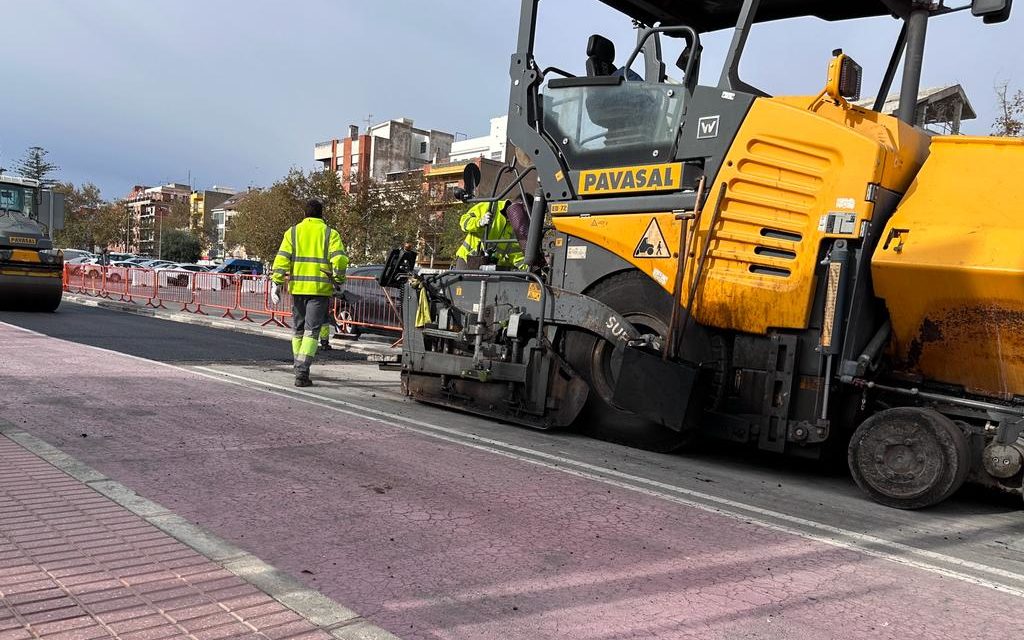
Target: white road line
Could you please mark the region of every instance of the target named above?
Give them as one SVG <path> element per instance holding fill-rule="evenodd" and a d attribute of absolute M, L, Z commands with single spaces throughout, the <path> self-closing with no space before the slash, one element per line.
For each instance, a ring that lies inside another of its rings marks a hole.
<path fill-rule="evenodd" d="M 210 376 L 250 389 L 258 390 L 403 429 L 585 478 L 760 525 L 764 527 L 866 554 L 948 577 L 1024 597 L 1024 589 L 951 570 L 925 561 L 940 562 L 1017 582 L 1024 583 L 1024 575 L 974 562 L 739 502 L 560 456 L 464 432 L 393 413 L 203 366 L 195 366 Z M 820 532 L 815 533 L 755 517 L 749 514 L 770 518 Z M 917 556 L 923 560 L 916 560 L 899 554 Z M 849 539 L 840 540 L 821 533 Z M 881 547 L 890 551 L 883 551 L 873 547 Z M 224 376 L 235 380 L 223 380 Z"/>
<path fill-rule="evenodd" d="M 1024 584 L 1024 574 L 1018 573 L 856 532 L 736 501 L 552 454 L 483 437 L 385 411 L 203 366 L 185 367 L 148 359 L 104 348 L 68 341 L 4 322 L 0 324 L 31 334 L 176 370 L 327 409 L 476 449 L 710 512 L 903 565 L 1024 598 L 1024 589 L 957 571 L 932 563 L 938 562 Z M 771 522 L 767 518 L 789 523 L 793 526 Z M 797 526 L 820 532 L 814 534 Z"/>

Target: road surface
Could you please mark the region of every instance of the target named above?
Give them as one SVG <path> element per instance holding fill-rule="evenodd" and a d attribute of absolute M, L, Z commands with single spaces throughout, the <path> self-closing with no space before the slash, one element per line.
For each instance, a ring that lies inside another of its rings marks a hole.
<path fill-rule="evenodd" d="M 868 502 L 843 473 L 829 473 L 785 460 L 718 450 L 675 455 L 650 454 L 565 433 L 541 433 L 412 403 L 401 397 L 397 376 L 333 352 L 314 367 L 315 388 L 292 388 L 287 341 L 66 304 L 54 315 L 0 313 L 0 419 L 16 425 L 269 562 L 403 638 L 999 638 L 1024 632 L 1024 519 L 1017 502 L 969 491 L 927 512 L 902 512 Z"/>

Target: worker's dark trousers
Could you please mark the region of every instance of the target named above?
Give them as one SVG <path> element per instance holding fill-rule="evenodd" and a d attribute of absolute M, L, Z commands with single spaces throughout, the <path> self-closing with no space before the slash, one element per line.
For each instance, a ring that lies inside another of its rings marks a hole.
<path fill-rule="evenodd" d="M 292 307 L 294 332 L 292 341 L 295 376 L 309 376 L 311 365 L 316 355 L 321 328 L 326 322 L 330 300 L 330 296 L 293 295 L 293 303 Z"/>

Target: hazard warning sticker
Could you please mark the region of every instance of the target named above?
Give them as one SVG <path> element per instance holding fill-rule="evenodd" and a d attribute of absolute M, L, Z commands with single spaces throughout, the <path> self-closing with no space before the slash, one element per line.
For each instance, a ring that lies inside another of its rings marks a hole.
<path fill-rule="evenodd" d="M 634 258 L 671 258 L 671 253 L 668 248 L 663 234 L 658 224 L 656 219 L 652 218 L 650 223 L 640 240 L 633 254 Z"/>

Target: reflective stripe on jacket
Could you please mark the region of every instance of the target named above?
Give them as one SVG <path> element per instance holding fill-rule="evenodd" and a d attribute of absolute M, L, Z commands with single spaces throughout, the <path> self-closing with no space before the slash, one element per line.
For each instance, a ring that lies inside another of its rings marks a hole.
<path fill-rule="evenodd" d="M 505 199 L 496 203 L 487 237 L 489 241 L 501 240 L 510 241 L 492 245 L 500 268 L 526 269 L 525 259 L 519 243 L 507 218 L 502 212 L 509 203 Z M 477 253 L 483 241 L 486 225 L 480 224 L 480 219 L 493 205 L 485 202 L 474 205 L 460 218 L 460 227 L 467 235 L 456 253 L 456 259 L 467 260 L 469 256 Z"/>
<path fill-rule="evenodd" d="M 293 295 L 312 295 L 333 296 L 334 285 L 345 283 L 345 274 L 349 261 L 339 233 L 328 227 L 322 219 L 309 217 L 286 231 L 273 264 L 272 281 L 282 285 L 288 276 L 289 290 Z"/>

